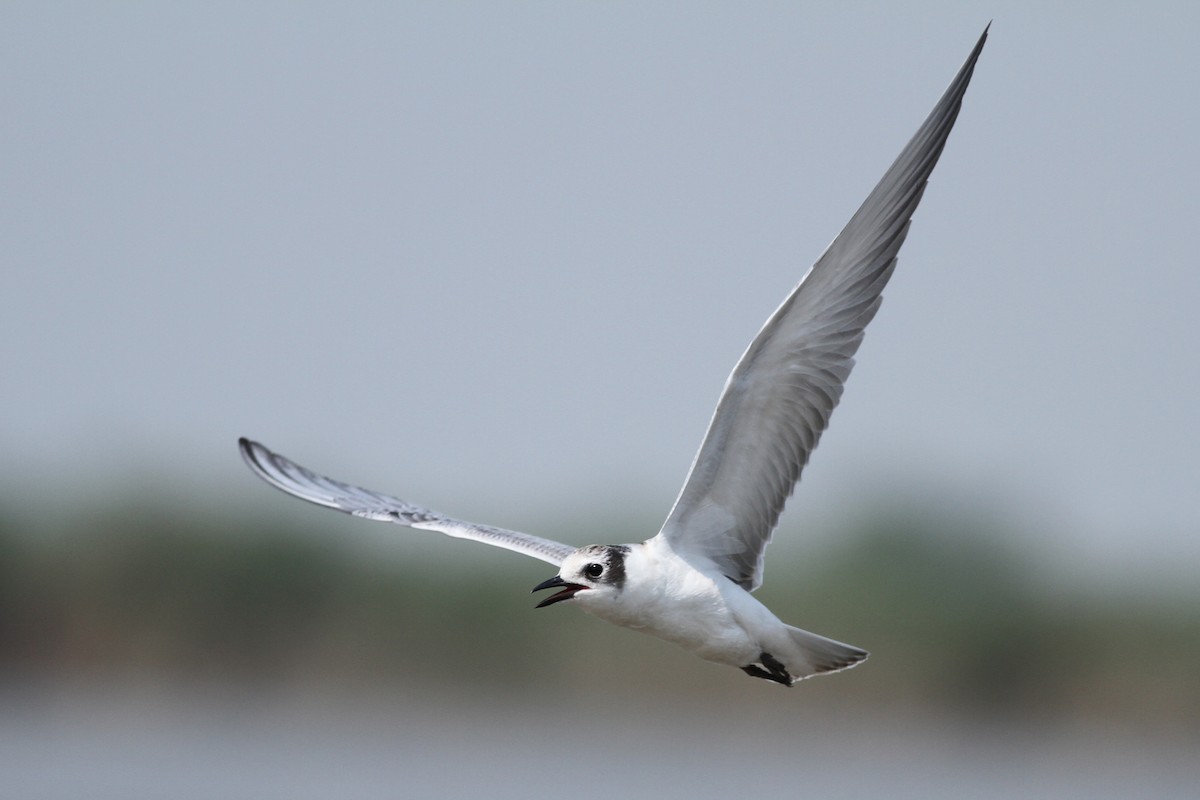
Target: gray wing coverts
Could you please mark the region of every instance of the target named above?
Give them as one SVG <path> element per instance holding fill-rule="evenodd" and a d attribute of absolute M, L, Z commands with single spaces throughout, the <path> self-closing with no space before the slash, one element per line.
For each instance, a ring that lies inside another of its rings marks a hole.
<path fill-rule="evenodd" d="M 453 519 L 436 512 L 381 493 L 337 481 L 313 472 L 253 441 L 243 438 L 239 442 L 240 451 L 248 466 L 264 480 L 282 491 L 310 502 L 367 519 L 389 522 L 420 529 L 437 531 L 453 537 L 474 540 L 528 555 L 558 566 L 575 548 L 528 534 Z"/>
<path fill-rule="evenodd" d="M 732 372 L 686 482 L 661 532 L 675 549 L 712 558 L 724 574 L 749 591 L 761 585 L 763 553 L 782 510 L 840 398 L 866 326 L 879 308 L 882 291 L 891 275 L 914 212 L 958 114 L 963 96 L 987 36 L 986 30 L 935 108 L 854 216 L 759 333 Z"/>

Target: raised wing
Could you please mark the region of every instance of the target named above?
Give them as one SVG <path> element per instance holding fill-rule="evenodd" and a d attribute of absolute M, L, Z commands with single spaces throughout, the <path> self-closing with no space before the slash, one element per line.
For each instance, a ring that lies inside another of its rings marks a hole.
<path fill-rule="evenodd" d="M 781 512 L 839 400 L 867 325 L 875 314 L 915 210 L 960 109 L 962 99 L 987 36 L 986 30 L 935 108 L 854 216 L 754 339 L 731 374 L 683 488 L 659 535 L 677 551 L 708 557 L 730 578 L 749 591 L 760 586 L 764 550 Z"/>
<path fill-rule="evenodd" d="M 396 498 L 334 480 L 315 473 L 247 438 L 240 438 L 239 443 L 240 451 L 248 466 L 261 478 L 282 491 L 313 503 L 367 519 L 389 522 L 419 529 L 437 531 L 452 537 L 473 540 L 521 553 L 559 566 L 565 557 L 577 548 L 528 534 L 453 519 Z"/>

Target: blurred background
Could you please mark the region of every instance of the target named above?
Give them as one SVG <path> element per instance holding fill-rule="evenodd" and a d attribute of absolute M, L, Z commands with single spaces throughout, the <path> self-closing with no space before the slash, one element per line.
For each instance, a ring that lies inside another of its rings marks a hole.
<path fill-rule="evenodd" d="M 738 792 L 907 797 L 1192 797 L 1200 775 L 1200 493 L 1196 492 L 1198 278 L 1191 232 L 1198 214 L 1196 4 L 855 3 L 305 4 L 5 2 L 0 10 L 3 287 L 0 302 L 0 779 L 12 797 L 415 796 L 708 796 Z M 460 516 L 576 543 L 638 541 L 655 533 L 681 483 L 727 374 L 754 333 L 867 195 L 993 18 L 990 40 L 841 404 L 771 545 L 762 599 L 786 621 L 872 650 L 864 667 L 783 690 L 562 607 L 535 612 L 528 589 L 551 574 L 546 564 L 440 537 L 352 519 L 284 498 L 244 469 L 234 442 L 247 434 L 315 469 Z"/>

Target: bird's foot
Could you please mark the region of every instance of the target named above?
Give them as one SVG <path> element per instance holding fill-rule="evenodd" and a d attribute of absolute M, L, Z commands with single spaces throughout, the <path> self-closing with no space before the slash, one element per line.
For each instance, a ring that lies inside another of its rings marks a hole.
<path fill-rule="evenodd" d="M 759 662 L 763 665 L 751 664 L 741 668 L 745 673 L 753 677 L 769 680 L 790 687 L 792 683 L 792 678 L 783 664 L 770 654 L 764 651 L 759 655 Z"/>

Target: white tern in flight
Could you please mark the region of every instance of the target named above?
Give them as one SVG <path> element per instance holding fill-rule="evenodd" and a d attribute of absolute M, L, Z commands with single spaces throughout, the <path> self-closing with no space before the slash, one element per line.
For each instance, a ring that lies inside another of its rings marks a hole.
<path fill-rule="evenodd" d="M 782 510 L 840 398 L 867 324 L 875 314 L 916 208 L 953 125 L 987 34 L 986 30 L 936 106 L 853 217 L 755 337 L 729 377 L 684 486 L 659 533 L 643 543 L 574 547 L 528 534 L 453 519 L 402 500 L 320 476 L 248 439 L 239 440 L 244 461 L 264 480 L 297 497 L 353 515 L 474 540 L 528 555 L 559 567 L 559 572 L 533 589 L 554 589 L 537 607 L 567 602 L 603 619 L 666 639 L 709 661 L 735 666 L 752 676 L 790 686 L 802 678 L 852 667 L 867 658 L 868 652 L 785 624 L 750 594 L 761 584 L 764 552 Z"/>

